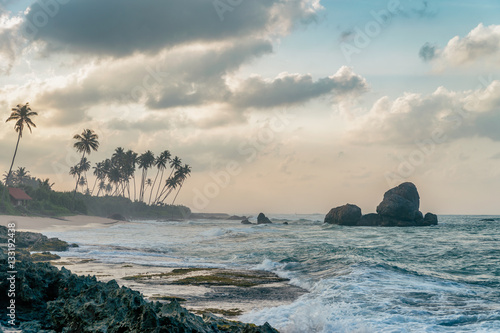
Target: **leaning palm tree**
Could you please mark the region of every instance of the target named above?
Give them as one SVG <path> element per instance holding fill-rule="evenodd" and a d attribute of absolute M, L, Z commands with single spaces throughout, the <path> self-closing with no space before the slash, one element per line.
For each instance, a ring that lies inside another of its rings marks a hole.
<path fill-rule="evenodd" d="M 38 115 L 37 112 L 32 111 L 28 102 L 24 105 L 18 104 L 16 107 L 12 108 L 12 113 L 6 121 L 7 122 L 14 120 L 16 121 L 14 127 L 15 131 L 18 132 L 18 137 L 15 150 L 11 164 L 7 176 L 5 183 L 6 184 L 8 183 L 9 179 L 12 175 L 12 168 L 14 163 L 18 148 L 19 143 L 25 126 L 32 132 L 31 127 L 36 127 L 35 123 L 31 119 L 31 117 Z"/>
<path fill-rule="evenodd" d="M 81 135 L 79 134 L 74 135 L 73 139 L 78 140 L 74 144 L 74 148 L 76 148 L 77 152 L 81 152 L 82 156 L 80 164 L 84 162 L 85 154 L 90 154 L 92 150 L 97 151 L 98 147 L 99 147 L 98 136 L 93 130 L 88 129 L 84 129 Z M 79 173 L 75 188 L 74 195 L 73 197 L 75 197 L 81 174 Z"/>
<path fill-rule="evenodd" d="M 179 176 L 180 184 L 179 188 L 172 202 L 172 206 L 174 204 L 177 197 L 181 189 L 186 178 L 190 175 L 191 171 L 191 167 L 189 165 L 185 164 L 180 170 L 179 172 Z"/>

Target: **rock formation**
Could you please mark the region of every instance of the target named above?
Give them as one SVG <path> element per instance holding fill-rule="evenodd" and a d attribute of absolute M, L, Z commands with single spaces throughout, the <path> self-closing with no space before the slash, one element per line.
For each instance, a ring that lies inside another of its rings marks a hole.
<path fill-rule="evenodd" d="M 17 260 L 16 265 L 16 292 L 15 303 L 16 327 L 11 327 L 27 333 L 78 332 L 85 333 L 106 332 L 110 333 L 129 332 L 185 332 L 214 333 L 223 332 L 278 333 L 267 323 L 261 326 L 231 321 L 211 315 L 200 317 L 180 306 L 175 300 L 170 303 L 150 302 L 146 301 L 139 292 L 118 285 L 114 279 L 106 283 L 97 281 L 95 276 L 77 276 L 64 268 L 58 269 L 48 263 L 35 263 L 30 260 L 26 250 L 16 249 Z M 7 327 L 9 299 L 3 295 L 0 299 L 0 322 Z M 8 295 L 9 283 L 7 270 L 1 269 L 0 274 L 0 294 Z M 7 268 L 7 256 L 0 247 L 0 265 Z"/>
<path fill-rule="evenodd" d="M 268 218 L 262 213 L 260 213 L 257 218 L 257 224 L 272 224 L 272 223 L 269 218 Z"/>
<path fill-rule="evenodd" d="M 350 204 L 346 204 L 346 205 L 334 208 L 330 210 L 330 211 L 326 216 L 324 221 L 325 223 L 343 225 L 348 225 L 353 226 L 357 224 L 361 218 L 362 214 L 361 215 L 361 210 L 358 206 Z"/>
<path fill-rule="evenodd" d="M 377 214 L 373 213 L 365 215 L 361 215 L 361 210 L 358 206 L 350 204 L 334 208 L 325 216 L 325 223 L 353 226 L 397 226 L 401 227 L 416 226 L 429 226 L 438 224 L 438 220 L 436 214 L 428 213 L 424 216 L 419 210 L 420 198 L 416 187 L 413 183 L 405 182 L 396 187 L 389 190 L 385 193 L 382 201 L 376 208 Z"/>

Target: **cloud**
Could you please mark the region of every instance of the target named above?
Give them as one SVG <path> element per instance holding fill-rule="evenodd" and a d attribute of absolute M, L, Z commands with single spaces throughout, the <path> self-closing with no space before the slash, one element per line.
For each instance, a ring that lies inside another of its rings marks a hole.
<path fill-rule="evenodd" d="M 46 19 L 41 25 L 37 23 L 47 10 L 41 6 L 39 1 L 33 2 L 28 9 L 22 29 L 25 35 L 36 41 L 44 42 L 49 52 L 65 51 L 104 56 L 122 57 L 137 53 L 155 53 L 165 48 L 188 43 L 205 42 L 266 36 L 273 32 L 286 33 L 299 22 L 307 23 L 312 21 L 320 7 L 318 0 L 261 0 L 243 1 L 236 5 L 227 5 L 222 16 L 216 7 L 216 1 L 207 0 L 160 1 L 154 0 L 74 0 L 51 8 L 51 15 L 45 15 Z"/>
<path fill-rule="evenodd" d="M 272 80 L 266 80 L 259 76 L 255 76 L 244 81 L 238 88 L 231 100 L 231 103 L 239 107 L 269 108 L 286 105 L 292 105 L 306 102 L 312 99 L 327 95 L 334 97 L 349 95 L 359 95 L 367 90 L 367 83 L 364 78 L 356 74 L 349 68 L 344 66 L 334 75 L 314 81 L 311 75 L 290 74 L 284 73 Z"/>
<path fill-rule="evenodd" d="M 497 65 L 500 64 L 498 60 L 500 53 L 500 25 L 496 25 L 484 26 L 482 23 L 472 30 L 463 38 L 456 36 L 451 39 L 444 48 L 440 49 L 436 47 L 425 44 L 421 49 L 419 54 L 425 61 L 432 60 L 437 62 L 439 67 L 455 67 L 467 65 L 481 61 L 487 61 Z"/>
<path fill-rule="evenodd" d="M 16 30 L 21 22 L 19 18 L 15 17 L 11 17 L 7 14 L 2 14 L 2 8 L 0 5 L 0 74 L 9 74 L 13 66 L 17 56 L 19 40 Z"/>
<path fill-rule="evenodd" d="M 441 87 L 433 93 L 428 95 L 408 93 L 394 100 L 384 97 L 380 98 L 366 115 L 359 118 L 350 130 L 346 133 L 348 141 L 359 144 L 413 145 L 417 142 L 433 140 L 437 144 L 447 141 L 455 141 L 463 138 L 480 137 L 487 138 L 494 141 L 500 141 L 500 92 L 500 81 L 493 81 L 488 87 L 473 91 L 454 92 Z"/>
<path fill-rule="evenodd" d="M 419 56 L 422 60 L 426 61 L 430 61 L 434 59 L 436 56 L 436 46 L 429 43 L 427 43 L 423 45 L 419 52 Z"/>
<path fill-rule="evenodd" d="M 310 75 L 290 74 L 283 74 L 271 80 L 256 76 L 245 79 L 236 87 L 225 79 L 239 69 L 242 64 L 272 51 L 271 42 L 264 40 L 247 40 L 237 44 L 216 43 L 202 47 L 182 46 L 165 51 L 156 56 L 137 55 L 122 59 L 108 60 L 86 66 L 66 79 L 64 83 L 52 88 L 45 84 L 41 86 L 42 92 L 36 98 L 35 104 L 56 111 L 54 125 L 63 125 L 88 119 L 87 110 L 96 106 L 122 105 L 134 108 L 154 110 L 172 110 L 189 107 L 203 108 L 204 117 L 195 121 L 202 127 L 215 127 L 230 123 L 243 122 L 247 119 L 244 114 L 249 109 L 269 109 L 280 106 L 301 104 L 320 97 L 329 97 L 335 100 L 356 96 L 367 90 L 366 80 L 347 67 L 342 67 L 336 74 L 314 81 Z"/>

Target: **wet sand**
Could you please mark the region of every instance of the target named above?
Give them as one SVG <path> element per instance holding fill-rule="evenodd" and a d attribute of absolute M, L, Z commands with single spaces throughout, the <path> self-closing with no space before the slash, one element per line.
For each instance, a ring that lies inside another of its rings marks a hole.
<path fill-rule="evenodd" d="M 57 218 L 41 217 L 15 216 L 0 215 L 0 225 L 6 226 L 8 223 L 15 222 L 17 231 L 30 231 L 43 233 L 45 231 L 55 231 L 67 229 L 93 227 L 100 225 L 112 225 L 118 223 L 126 223 L 124 222 L 111 219 L 93 216 L 77 215 Z"/>

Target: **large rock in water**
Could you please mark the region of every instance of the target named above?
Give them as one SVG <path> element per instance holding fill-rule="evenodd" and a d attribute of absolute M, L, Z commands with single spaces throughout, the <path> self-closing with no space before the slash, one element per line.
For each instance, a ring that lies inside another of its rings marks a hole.
<path fill-rule="evenodd" d="M 352 226 L 357 225 L 360 220 L 362 215 L 361 210 L 358 206 L 350 204 L 346 204 L 346 205 L 338 207 L 331 209 L 329 213 L 326 216 L 324 221 L 325 223 L 343 225 L 348 225 Z"/>
<path fill-rule="evenodd" d="M 420 198 L 416 186 L 412 183 L 407 182 L 387 191 L 384 195 L 384 199 L 378 206 L 376 210 L 379 215 L 406 221 L 413 221 L 417 217 L 417 213 L 419 210 Z"/>
<path fill-rule="evenodd" d="M 405 182 L 396 187 L 389 190 L 384 194 L 383 201 L 377 206 L 377 212 L 380 217 L 380 226 L 398 226 L 402 227 L 411 226 L 422 226 L 437 225 L 437 216 L 428 212 L 425 218 L 419 210 L 420 198 L 416 187 L 413 183 Z"/>
<path fill-rule="evenodd" d="M 272 224 L 272 223 L 269 218 L 268 218 L 262 213 L 260 213 L 257 218 L 257 224 Z"/>

